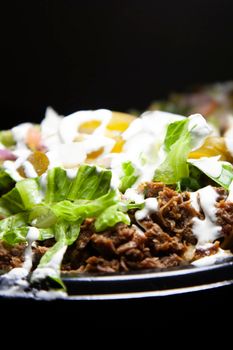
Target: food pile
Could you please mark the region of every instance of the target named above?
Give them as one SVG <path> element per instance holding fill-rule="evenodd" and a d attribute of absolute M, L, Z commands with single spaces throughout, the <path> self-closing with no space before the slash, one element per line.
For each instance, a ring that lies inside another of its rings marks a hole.
<path fill-rule="evenodd" d="M 80 111 L 64 117 L 59 115 L 49 106 L 40 125 L 24 123 L 0 132 L 0 268 L 4 274 L 4 281 L 23 289 L 40 288 L 65 288 L 61 276 L 70 272 L 83 273 L 110 273 L 146 269 L 161 269 L 187 265 L 209 265 L 232 257 L 233 236 L 233 110 L 231 100 L 233 87 L 230 83 L 205 88 L 195 93 L 172 96 L 167 102 L 157 102 L 138 117 L 108 110 Z"/>

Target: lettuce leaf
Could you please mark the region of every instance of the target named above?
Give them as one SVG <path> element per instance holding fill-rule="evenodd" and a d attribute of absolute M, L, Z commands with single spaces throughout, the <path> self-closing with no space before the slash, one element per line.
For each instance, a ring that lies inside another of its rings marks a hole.
<path fill-rule="evenodd" d="M 233 180 L 233 165 L 225 161 L 221 161 L 219 160 L 219 156 L 215 156 L 213 157 L 203 157 L 199 159 L 189 159 L 188 162 L 197 168 L 207 176 L 224 188 L 228 190 Z"/>
<path fill-rule="evenodd" d="M 34 283 L 39 283 L 44 280 L 48 279 L 53 281 L 56 283 L 56 287 L 60 289 L 66 290 L 66 288 L 60 276 L 60 270 L 63 257 L 66 251 L 67 247 L 65 240 L 59 240 L 50 248 L 47 251 L 42 257 L 39 264 L 35 270 L 33 272 L 31 276 L 31 282 Z"/>
<path fill-rule="evenodd" d="M 10 176 L 10 175 L 6 173 L 6 171 L 2 168 L 0 168 L 0 195 L 1 195 L 9 191 L 14 186 L 15 182 Z"/>
<path fill-rule="evenodd" d="M 72 180 L 68 178 L 65 170 L 61 168 L 57 167 L 48 171 L 47 178 L 47 182 L 45 198 L 45 202 L 48 203 L 58 202 L 63 200 L 66 199 L 70 189 Z"/>
<path fill-rule="evenodd" d="M 119 210 L 119 206 L 117 204 L 112 206 L 111 206 L 104 210 L 97 218 L 94 225 L 96 231 L 98 232 L 106 230 L 107 228 L 115 226 L 116 224 L 120 222 L 124 223 L 128 225 L 130 224 L 130 219 L 128 215 Z"/>
<path fill-rule="evenodd" d="M 206 137 L 210 134 L 211 130 L 206 121 L 200 114 L 194 114 L 188 118 L 169 124 L 165 138 L 164 145 L 164 150 L 166 153 L 166 157 L 163 162 L 155 172 L 154 177 L 154 181 L 160 181 L 166 184 L 176 184 L 182 180 L 189 177 L 189 167 L 187 161 L 188 155 L 190 151 L 196 149 L 202 145 Z"/>
<path fill-rule="evenodd" d="M 28 230 L 27 228 L 25 232 L 25 228 L 27 225 L 27 214 L 25 213 L 18 213 L 2 220 L 0 220 L 0 240 L 4 240 L 10 244 L 14 244 L 24 241 Z"/>
<path fill-rule="evenodd" d="M 135 183 L 139 176 L 137 175 L 134 167 L 133 166 L 131 161 L 126 162 L 122 163 L 122 170 L 124 175 L 120 177 L 120 183 L 119 190 L 123 193 Z"/>
<path fill-rule="evenodd" d="M 188 119 L 182 119 L 184 120 L 177 121 L 172 123 L 168 125 L 167 131 L 164 142 L 165 151 L 168 152 L 171 150 L 171 146 L 175 143 L 176 143 L 178 139 L 182 136 L 182 134 L 187 132 L 187 128 L 189 121 Z"/>
<path fill-rule="evenodd" d="M 68 221 L 73 222 L 80 219 L 80 218 L 84 219 L 90 217 L 96 217 L 104 210 L 110 206 L 116 204 L 118 201 L 117 195 L 115 190 L 109 190 L 108 193 L 96 199 L 90 200 L 84 199 L 80 199 L 73 202 L 66 200 L 57 203 L 50 207 L 54 213 L 57 217 Z"/>
<path fill-rule="evenodd" d="M 41 194 L 39 188 L 38 181 L 35 179 L 26 179 L 16 183 L 15 187 L 10 191 L 4 195 L 2 197 L 2 202 L 4 206 L 14 214 L 23 211 L 31 209 L 36 205 L 41 202 L 42 199 Z"/>
<path fill-rule="evenodd" d="M 72 183 L 71 188 L 66 198 L 70 200 L 83 199 L 89 200 L 96 199 L 104 195 L 109 191 L 112 174 L 110 170 L 101 169 L 97 169 L 97 166 L 81 165 L 76 176 Z"/>
<path fill-rule="evenodd" d="M 6 204 L 5 204 L 3 199 L 1 197 L 0 200 L 0 219 L 3 219 L 8 217 L 12 215 L 11 210 L 10 212 L 9 208 L 6 207 Z"/>
<path fill-rule="evenodd" d="M 72 244 L 78 237 L 80 230 L 81 220 L 75 222 L 71 224 L 68 222 L 63 220 L 59 220 L 53 228 L 56 241 L 57 241 L 52 247 L 48 249 L 41 259 L 39 264 L 32 274 L 31 281 L 34 282 L 39 282 L 45 279 L 49 279 L 55 282 L 59 288 L 66 289 L 60 275 L 60 270 L 63 258 L 68 246 Z"/>
<path fill-rule="evenodd" d="M 51 209 L 50 206 L 44 203 L 41 203 L 41 204 L 34 206 L 29 213 L 29 220 L 30 224 L 38 228 L 48 228 L 52 226 L 57 222 L 57 218 Z"/>
<path fill-rule="evenodd" d="M 166 184 L 174 184 L 178 182 L 183 178 L 189 177 L 189 170 L 187 162 L 187 158 L 191 148 L 190 144 L 191 142 L 191 136 L 188 130 L 188 126 L 189 120 L 187 119 L 171 123 L 168 127 L 166 136 L 164 144 L 167 155 L 164 161 L 155 172 L 153 180 L 156 181 L 160 181 Z"/>
<path fill-rule="evenodd" d="M 24 212 L 23 212 L 16 214 L 2 220 L 0 220 L 0 240 L 4 240 L 7 244 L 14 245 L 18 243 L 26 243 L 26 238 L 28 231 L 30 227 L 28 224 L 28 213 Z M 38 240 L 43 240 L 48 239 L 54 237 L 54 234 L 52 228 L 48 229 L 39 229 L 39 235 Z"/>
<path fill-rule="evenodd" d="M 82 219 L 80 219 L 75 222 L 71 223 L 67 221 L 63 220 L 61 220 L 54 226 L 54 230 L 55 236 L 56 241 L 61 241 L 61 240 L 65 241 L 66 246 L 67 245 L 71 245 L 78 237 L 80 232 L 81 222 L 82 224 Z"/>

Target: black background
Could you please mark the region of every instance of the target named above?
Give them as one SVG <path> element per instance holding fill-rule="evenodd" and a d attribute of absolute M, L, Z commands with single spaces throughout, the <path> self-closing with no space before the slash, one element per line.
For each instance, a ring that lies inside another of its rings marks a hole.
<path fill-rule="evenodd" d="M 109 108 L 115 110 L 126 111 L 132 108 L 144 110 L 153 99 L 164 97 L 170 92 L 176 90 L 181 91 L 193 84 L 228 80 L 233 78 L 233 1 L 229 0 L 123 0 L 87 0 L 14 1 L 8 0 L 4 6 L 1 5 L 0 19 L 1 27 L 1 71 L 0 82 L 1 86 L 0 101 L 2 129 L 26 120 L 41 121 L 46 107 L 51 104 L 58 112 L 66 115 L 79 109 Z"/>

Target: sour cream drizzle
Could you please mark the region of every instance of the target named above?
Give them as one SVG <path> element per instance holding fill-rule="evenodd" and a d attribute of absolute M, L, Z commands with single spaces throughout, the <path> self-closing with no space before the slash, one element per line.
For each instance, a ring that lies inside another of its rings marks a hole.
<path fill-rule="evenodd" d="M 58 277 L 56 276 L 60 275 L 60 266 L 62 262 L 62 260 L 67 248 L 67 245 L 64 245 L 55 253 L 48 263 L 44 266 L 39 267 L 35 269 L 32 275 L 31 280 L 32 281 L 39 281 L 44 279 L 49 276 L 52 277 Z"/>
<path fill-rule="evenodd" d="M 23 164 L 24 171 L 27 178 L 34 178 L 38 177 L 38 175 L 33 165 L 29 161 L 25 161 Z"/>
<path fill-rule="evenodd" d="M 136 220 L 139 221 L 143 220 L 144 219 L 149 216 L 155 212 L 157 212 L 158 208 L 158 202 L 156 198 L 147 198 L 145 201 L 145 207 L 143 209 L 136 211 L 135 216 Z"/>
<path fill-rule="evenodd" d="M 227 258 L 232 258 L 232 254 L 231 251 L 227 250 L 222 250 L 224 249 L 219 248 L 217 253 L 209 256 L 206 256 L 197 260 L 193 261 L 192 264 L 193 265 L 198 267 L 212 265 L 216 263 L 220 262 L 226 259 Z"/>
<path fill-rule="evenodd" d="M 38 229 L 34 227 L 30 227 L 27 234 L 26 238 L 27 242 L 27 245 L 24 252 L 24 262 L 22 266 L 22 267 L 12 269 L 11 271 L 7 273 L 3 276 L 4 278 L 3 282 L 7 288 L 9 284 L 15 286 L 15 285 L 22 289 L 28 286 L 28 282 L 24 280 L 28 275 L 31 270 L 32 266 L 33 253 L 32 248 L 32 247 L 34 243 L 39 237 L 39 231 Z"/>
<path fill-rule="evenodd" d="M 218 194 L 212 186 L 208 186 L 201 189 L 194 193 L 192 193 L 191 200 L 195 209 L 199 206 L 199 210 L 202 209 L 205 216 L 204 221 L 196 217 L 193 218 L 193 225 L 192 230 L 198 241 L 197 246 L 200 246 L 209 242 L 212 242 L 221 236 L 221 232 L 222 230 L 221 226 L 217 226 L 217 218 L 216 214 L 217 210 L 215 204 L 216 206 L 216 201 L 218 197 Z M 199 197 L 199 205 L 198 203 L 197 197 Z"/>
<path fill-rule="evenodd" d="M 100 109 L 95 111 L 79 111 L 68 116 L 63 118 L 60 124 L 59 129 L 60 137 L 64 143 L 69 143 L 75 141 L 75 137 L 79 134 L 79 129 L 82 124 L 91 121 L 99 121 L 100 125 L 93 131 L 92 135 L 103 135 L 106 128 L 112 116 L 112 111 L 104 109 Z"/>

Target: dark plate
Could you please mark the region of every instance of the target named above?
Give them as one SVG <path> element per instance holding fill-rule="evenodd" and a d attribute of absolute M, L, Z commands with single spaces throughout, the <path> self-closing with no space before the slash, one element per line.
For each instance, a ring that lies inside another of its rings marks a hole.
<path fill-rule="evenodd" d="M 231 258 L 226 261 L 209 266 L 199 267 L 189 266 L 174 268 L 163 270 L 154 269 L 123 273 L 103 274 L 65 274 L 61 277 L 67 288 L 68 295 L 63 297 L 51 295 L 51 299 L 61 299 L 65 300 L 82 301 L 119 300 L 149 298 L 158 298 L 197 292 L 222 288 L 233 285 L 233 259 Z M 27 293 L 12 295 L 0 295 L 0 298 L 7 298 L 12 299 L 16 298 L 31 299 L 40 299 L 40 296 L 36 297 Z M 50 299 L 49 294 L 44 299 Z"/>
<path fill-rule="evenodd" d="M 51 323 L 51 319 L 56 320 L 68 319 L 75 316 L 75 323 L 68 324 L 74 331 L 77 327 L 86 328 L 88 324 L 96 327 L 113 328 L 126 328 L 151 327 L 156 325 L 157 329 L 169 324 L 175 323 L 185 325 L 185 320 L 189 318 L 189 324 L 194 317 L 200 317 L 205 326 L 203 315 L 207 315 L 209 320 L 221 317 L 223 310 L 233 311 L 232 303 L 233 287 L 233 260 L 205 267 L 187 267 L 172 269 L 164 271 L 145 271 L 120 274 L 100 275 L 62 276 L 70 296 L 63 298 L 56 298 L 51 300 L 39 299 L 26 294 L 0 297 L 0 310 L 2 319 L 12 321 L 12 314 L 19 313 L 22 320 L 26 322 L 31 318 L 40 326 L 40 319 L 49 326 Z M 151 317 L 154 322 L 149 324 Z"/>
<path fill-rule="evenodd" d="M 201 267 L 191 267 L 175 268 L 164 271 L 147 270 L 145 271 L 117 274 L 99 275 L 88 275 L 76 276 L 78 275 L 63 276 L 69 295 L 68 299 L 75 300 L 114 300 L 146 298 L 157 298 L 166 297 L 179 294 L 183 294 L 225 287 L 233 284 L 233 259 L 229 261 L 209 266 Z"/>

